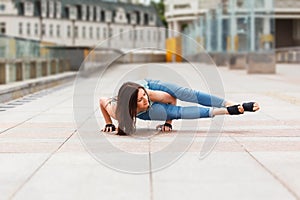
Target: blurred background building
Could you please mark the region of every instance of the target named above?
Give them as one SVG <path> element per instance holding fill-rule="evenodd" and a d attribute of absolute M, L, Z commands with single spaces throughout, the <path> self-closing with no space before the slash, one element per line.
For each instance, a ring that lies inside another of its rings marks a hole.
<path fill-rule="evenodd" d="M 277 53 L 276 57 L 278 61 L 283 61 L 287 58 L 300 62 L 300 53 L 298 57 L 300 41 L 299 33 L 300 31 L 300 0 L 212 0 L 208 1 L 204 0 L 187 0 L 183 1 L 177 0 L 165 0 L 165 4 L 166 10 L 165 15 L 169 28 L 176 30 L 178 33 L 183 32 L 187 37 L 192 38 L 200 44 L 214 58 L 213 54 L 228 53 L 226 54 L 239 53 L 260 52 L 273 51 Z M 176 43 L 168 45 L 177 49 L 171 49 L 178 54 L 189 55 L 193 55 L 200 52 L 201 48 L 191 48 L 190 40 L 185 40 L 173 32 L 169 33 L 167 43 Z M 169 58 L 174 60 L 174 56 L 169 56 Z M 179 60 L 178 55 L 176 60 Z M 217 64 L 219 59 L 216 59 Z"/>
<path fill-rule="evenodd" d="M 181 32 L 185 29 L 187 25 L 192 23 L 196 20 L 201 16 L 202 16 L 209 10 L 217 7 L 221 0 L 166 0 L 164 1 L 165 5 L 165 14 L 168 25 L 168 28 L 176 31 Z M 172 37 L 176 35 L 168 35 Z M 176 34 L 174 33 L 172 32 L 172 34 Z"/>
<path fill-rule="evenodd" d="M 163 25 L 157 15 L 155 8 L 151 6 L 147 6 L 140 4 L 135 4 L 119 2 L 113 2 L 93 0 L 87 0 L 83 1 L 79 0 L 2 0 L 0 3 L 0 14 L 1 34 L 9 36 L 50 43 L 58 45 L 73 46 L 92 46 L 98 42 L 114 35 L 120 35 L 119 39 L 110 45 L 115 47 L 120 46 L 124 47 L 129 46 L 134 40 L 138 39 L 139 43 L 135 43 L 135 47 L 140 47 L 147 46 L 147 43 L 154 43 L 159 39 L 165 38 L 165 36 L 159 36 L 160 33 L 156 31 L 155 27 L 159 27 Z M 141 29 L 132 35 L 128 34 L 123 37 L 121 32 L 130 31 L 135 32 L 135 29 Z M 153 27 L 152 31 L 144 32 L 143 27 Z"/>
<path fill-rule="evenodd" d="M 169 28 L 181 32 L 186 28 L 186 26 L 193 23 L 201 17 L 204 17 L 208 13 L 222 11 L 223 15 L 227 13 L 229 9 L 236 9 L 236 15 L 246 11 L 251 12 L 246 6 L 251 6 L 249 2 L 253 2 L 254 8 L 252 10 L 258 14 L 263 13 L 265 9 L 269 9 L 273 14 L 275 26 L 275 47 L 277 48 L 299 46 L 300 44 L 300 1 L 298 0 L 252 0 L 254 1 L 246 0 L 184 0 L 186 1 L 178 0 L 165 0 L 165 4 L 166 10 L 165 14 L 168 25 Z M 172 35 L 168 36 L 172 38 Z"/>
<path fill-rule="evenodd" d="M 147 1 L 141 0 L 50 0 L 0 0 L 0 84 L 9 82 L 18 81 L 30 78 L 49 75 L 71 69 L 78 70 L 82 62 L 96 46 L 99 51 L 97 58 L 108 57 L 107 52 L 112 51 L 111 55 L 117 54 L 122 56 L 122 52 L 142 48 L 149 46 L 159 49 L 165 49 L 165 31 L 160 30 L 163 24 L 154 6 Z M 133 58 L 135 59 L 142 57 L 138 56 Z M 69 61 L 68 65 L 63 61 Z"/>
<path fill-rule="evenodd" d="M 300 62 L 300 4 L 300 0 L 157 0 L 153 1 L 145 0 L 0 0 L 0 60 L 10 59 L 9 63 L 14 63 L 16 59 L 67 59 L 71 61 L 71 69 L 78 69 L 80 64 L 93 48 L 100 44 L 104 50 L 111 49 L 119 53 L 135 49 L 151 47 L 162 50 L 166 55 L 156 60 L 152 54 L 134 57 L 140 62 L 161 61 L 182 61 L 186 59 L 193 61 L 206 62 L 202 54 L 208 53 L 218 66 L 227 65 L 234 68 L 243 68 L 256 66 L 259 72 L 274 72 L 276 62 Z M 14 69 L 14 64 L 8 65 L 8 60 L 3 68 L 6 74 Z M 163 31 L 164 24 L 168 26 L 169 31 Z"/>

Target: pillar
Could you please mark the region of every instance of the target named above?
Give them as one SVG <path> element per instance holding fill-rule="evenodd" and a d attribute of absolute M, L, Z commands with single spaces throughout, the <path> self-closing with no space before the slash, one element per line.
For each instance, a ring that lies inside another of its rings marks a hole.
<path fill-rule="evenodd" d="M 206 49 L 209 53 L 211 50 L 211 18 L 209 10 L 206 14 Z"/>
<path fill-rule="evenodd" d="M 230 10 L 231 12 L 230 19 L 230 43 L 231 41 L 230 47 L 231 47 L 230 49 L 233 53 L 235 50 L 235 39 L 237 32 L 237 22 L 235 14 L 236 4 L 236 0 L 233 0 L 229 2 L 231 3 L 230 8 L 231 6 Z"/>
<path fill-rule="evenodd" d="M 263 32 L 264 36 L 270 35 L 271 33 L 271 21 L 269 16 L 267 14 L 263 20 Z M 270 50 L 271 48 L 271 46 L 270 41 L 265 41 L 264 44 L 264 50 Z"/>
<path fill-rule="evenodd" d="M 173 21 L 173 26 L 175 33 L 174 31 L 174 36 L 172 37 L 177 37 L 180 33 L 179 32 L 181 31 L 179 26 L 179 22 L 177 21 Z"/>

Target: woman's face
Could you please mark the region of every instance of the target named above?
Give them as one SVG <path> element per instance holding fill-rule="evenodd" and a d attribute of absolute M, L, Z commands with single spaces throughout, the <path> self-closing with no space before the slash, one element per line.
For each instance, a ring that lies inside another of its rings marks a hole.
<path fill-rule="evenodd" d="M 149 101 L 147 93 L 143 90 L 145 89 L 140 88 L 138 92 L 137 102 L 137 106 L 138 110 L 143 111 L 147 110 L 149 106 Z"/>

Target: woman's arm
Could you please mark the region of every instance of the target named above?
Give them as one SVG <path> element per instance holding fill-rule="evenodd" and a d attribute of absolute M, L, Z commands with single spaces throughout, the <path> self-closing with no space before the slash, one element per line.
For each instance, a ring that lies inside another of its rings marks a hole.
<path fill-rule="evenodd" d="M 155 102 L 159 102 L 169 104 L 176 105 L 177 101 L 177 99 L 168 93 L 162 91 L 146 90 L 148 94 L 151 101 Z M 171 131 L 171 128 L 166 126 L 165 125 L 162 129 L 162 131 L 168 132 Z M 172 120 L 166 120 L 166 123 L 171 124 L 172 124 Z"/>
<path fill-rule="evenodd" d="M 113 109 L 110 103 L 109 102 L 109 98 L 100 98 L 100 103 L 99 101 L 101 111 L 105 121 L 106 125 L 108 125 L 112 124 L 112 120 L 111 117 L 115 118 L 115 114 L 113 113 Z M 104 126 L 106 127 L 102 130 L 105 132 L 109 132 L 113 131 L 113 130 L 112 126 Z"/>
<path fill-rule="evenodd" d="M 148 94 L 151 101 L 155 102 L 159 102 L 169 104 L 176 105 L 176 98 L 169 94 L 169 93 L 161 91 L 157 91 L 146 89 L 148 90 L 146 90 Z"/>

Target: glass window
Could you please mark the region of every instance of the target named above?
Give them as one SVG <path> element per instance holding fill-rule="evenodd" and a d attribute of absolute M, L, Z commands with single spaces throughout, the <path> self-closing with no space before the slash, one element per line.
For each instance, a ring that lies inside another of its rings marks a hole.
<path fill-rule="evenodd" d="M 98 39 L 100 39 L 100 28 L 98 26 L 96 30 L 97 34 L 96 32 L 97 38 Z"/>
<path fill-rule="evenodd" d="M 0 11 L 5 11 L 5 5 L 4 4 L 0 4 Z"/>
<path fill-rule="evenodd" d="M 31 12 L 32 11 L 31 4 L 30 2 L 26 2 L 25 5 L 26 8 L 25 8 L 27 12 Z"/>
<path fill-rule="evenodd" d="M 265 7 L 265 3 L 264 0 L 255 0 L 255 8 L 264 8 Z"/>
<path fill-rule="evenodd" d="M 34 28 L 35 26 L 34 31 L 34 33 L 37 37 L 38 33 L 38 24 L 36 22 L 35 24 Z"/>
<path fill-rule="evenodd" d="M 300 20 L 294 19 L 293 22 L 293 39 L 296 40 L 300 40 Z"/>
<path fill-rule="evenodd" d="M 1 34 L 5 34 L 6 32 L 6 23 L 5 22 L 1 22 L 0 25 L 0 32 Z"/>
<path fill-rule="evenodd" d="M 149 42 L 151 39 L 151 32 L 152 31 L 148 30 L 148 35 L 147 36 Z"/>
<path fill-rule="evenodd" d="M 154 16 L 152 15 L 150 15 L 150 21 L 153 21 L 154 20 Z"/>
<path fill-rule="evenodd" d="M 67 37 L 70 38 L 71 36 L 71 26 L 69 24 L 67 27 Z"/>
<path fill-rule="evenodd" d="M 161 39 L 161 33 L 162 32 L 158 31 L 158 40 L 160 43 Z"/>
<path fill-rule="evenodd" d="M 41 7 L 42 13 L 45 13 L 46 15 L 47 11 L 47 2 L 45 1 L 46 0 L 42 1 L 41 5 L 42 3 Z"/>
<path fill-rule="evenodd" d="M 75 26 L 74 29 L 74 37 L 77 38 L 78 38 L 78 26 Z"/>
<path fill-rule="evenodd" d="M 143 40 L 143 30 L 140 30 L 140 40 Z"/>
<path fill-rule="evenodd" d="M 93 36 L 93 27 L 90 27 L 89 30 L 90 37 L 92 40 Z"/>
<path fill-rule="evenodd" d="M 21 21 L 19 24 L 19 35 L 22 35 L 23 33 L 23 25 Z"/>
<path fill-rule="evenodd" d="M 70 17 L 73 16 L 71 17 L 75 16 L 75 8 L 71 7 L 70 10 Z"/>
<path fill-rule="evenodd" d="M 103 38 L 107 39 L 106 38 L 106 28 L 103 28 Z"/>
<path fill-rule="evenodd" d="M 50 24 L 49 29 L 49 34 L 51 38 L 53 35 L 53 26 L 54 25 Z"/>
<path fill-rule="evenodd" d="M 60 17 L 61 15 L 61 2 L 56 2 L 56 13 L 57 17 Z"/>
<path fill-rule="evenodd" d="M 129 33 L 129 39 L 132 40 L 132 30 L 130 30 Z"/>
<path fill-rule="evenodd" d="M 86 38 L 86 27 L 84 25 L 82 28 L 82 38 Z"/>
<path fill-rule="evenodd" d="M 60 25 L 57 25 L 56 28 L 57 37 L 60 37 Z"/>
<path fill-rule="evenodd" d="M 31 27 L 31 24 L 29 23 L 27 23 L 27 35 L 30 35 L 31 33 L 31 29 L 30 31 Z"/>
<path fill-rule="evenodd" d="M 113 29 L 111 28 L 109 28 L 109 36 L 110 38 L 113 34 Z"/>
<path fill-rule="evenodd" d="M 134 38 L 132 39 L 136 40 L 137 38 L 137 30 L 134 30 Z"/>
<path fill-rule="evenodd" d="M 42 24 L 42 35 L 46 35 L 46 28 L 45 24 Z"/>

